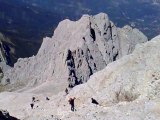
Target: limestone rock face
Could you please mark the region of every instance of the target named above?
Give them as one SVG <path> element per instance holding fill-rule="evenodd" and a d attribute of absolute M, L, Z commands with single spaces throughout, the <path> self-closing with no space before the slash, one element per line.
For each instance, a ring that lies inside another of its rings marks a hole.
<path fill-rule="evenodd" d="M 94 73 L 106 67 L 109 63 L 114 61 L 120 58 L 125 55 L 129 54 L 133 51 L 136 44 L 138 43 L 142 43 L 147 41 L 147 37 L 140 32 L 139 30 L 126 26 L 123 28 L 118 28 L 111 22 L 106 14 L 100 12 L 100 14 L 93 16 L 84 15 L 80 20 L 76 21 L 65 20 L 60 23 L 54 33 L 53 38 L 45 38 L 41 47 L 37 55 L 30 58 L 20 59 L 18 61 L 14 66 L 14 68 L 5 73 L 5 75 L 1 82 L 3 84 L 13 84 L 15 89 L 15 86 L 24 86 L 24 85 L 28 87 L 40 84 L 45 82 L 49 82 L 53 83 L 53 88 L 60 90 L 64 90 L 66 86 L 73 87 L 76 85 L 86 82 L 90 77 Z"/>
<path fill-rule="evenodd" d="M 103 119 L 107 118 L 109 120 L 142 120 L 140 119 L 149 120 L 160 120 L 160 109 L 157 107 L 160 106 L 160 69 L 159 67 L 160 63 L 159 59 L 160 55 L 160 36 L 158 36 L 145 44 L 137 45 L 133 53 L 133 54 L 124 57 L 110 64 L 104 69 L 94 74 L 87 83 L 77 86 L 73 89 L 68 97 L 76 97 L 77 101 L 77 106 L 82 108 L 78 113 L 84 113 L 81 117 L 81 114 L 78 118 L 78 114 L 76 119 L 80 120 L 83 115 L 86 117 L 85 119 Z M 96 99 L 99 103 L 101 107 L 95 108 L 96 107 L 87 108 L 90 106 L 92 97 Z M 67 120 L 72 120 L 76 116 L 72 116 Z"/>
<path fill-rule="evenodd" d="M 131 53 L 132 53 L 132 52 L 135 48 L 136 44 L 141 43 L 143 43 L 146 39 L 143 34 L 143 33 L 139 31 L 139 30 L 135 28 L 136 29 L 133 29 L 129 26 L 128 25 L 124 26 L 124 27 L 120 29 L 119 27 L 118 29 L 118 33 L 120 44 L 120 55 L 123 56 L 127 55 Z"/>
<path fill-rule="evenodd" d="M 43 119 L 54 120 L 54 118 L 61 120 L 125 120 L 160 120 L 160 66 L 160 36 L 157 37 L 148 42 L 144 44 L 137 45 L 133 53 L 113 62 L 107 65 L 104 69 L 94 73 L 86 83 L 76 86 L 66 95 L 62 92 L 54 96 L 53 93 L 47 93 L 36 94 L 31 91 L 19 92 L 6 92 L 0 93 L 0 108 L 7 109 L 9 113 L 19 118 L 24 120 Z M 70 110 L 70 106 L 68 102 L 69 98 L 72 98 L 75 97 L 75 107 L 77 111 L 73 112 Z M 34 109 L 31 109 L 30 104 L 33 96 L 40 101 L 35 102 L 35 106 Z M 96 105 L 91 103 L 91 98 L 94 98 L 100 105 Z M 46 95 L 51 100 L 46 100 Z M 48 86 L 43 88 L 48 90 Z M 50 87 L 51 84 L 48 83 Z"/>

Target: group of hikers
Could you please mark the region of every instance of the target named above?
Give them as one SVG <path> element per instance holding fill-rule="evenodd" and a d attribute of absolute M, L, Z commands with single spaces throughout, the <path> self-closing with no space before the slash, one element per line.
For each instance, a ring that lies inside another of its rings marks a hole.
<path fill-rule="evenodd" d="M 32 103 L 30 104 L 31 108 L 32 109 L 33 109 L 35 101 L 35 97 L 32 97 Z"/>
<path fill-rule="evenodd" d="M 75 99 L 77 98 L 73 97 L 75 98 L 69 98 L 69 100 L 68 101 L 71 107 L 71 111 L 74 111 L 72 112 L 76 111 L 75 106 Z M 32 110 L 34 106 L 34 103 L 38 100 L 35 100 L 35 97 L 32 97 L 32 103 L 30 104 L 31 108 Z M 91 103 L 98 105 L 100 104 L 93 98 L 91 98 Z M 65 92 L 67 96 L 69 93 L 68 89 L 66 87 Z M 46 100 L 50 100 L 47 96 L 46 99 Z"/>
<path fill-rule="evenodd" d="M 70 98 L 69 101 L 68 101 L 71 107 L 71 111 L 76 111 L 74 102 L 76 98 L 74 97 L 75 98 Z M 98 105 L 100 104 L 93 98 L 91 98 L 91 103 Z M 68 89 L 66 87 L 65 93 L 66 91 L 66 96 L 68 93 Z"/>
<path fill-rule="evenodd" d="M 74 103 L 74 100 L 77 98 L 73 97 L 75 98 L 70 98 L 69 101 L 70 106 L 71 104 L 71 111 L 76 111 Z M 93 98 L 91 98 L 91 103 L 98 105 L 100 104 Z"/>

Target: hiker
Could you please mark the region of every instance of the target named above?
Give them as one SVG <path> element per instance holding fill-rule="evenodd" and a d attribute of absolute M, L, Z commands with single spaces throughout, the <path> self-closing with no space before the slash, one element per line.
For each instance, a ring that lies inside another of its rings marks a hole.
<path fill-rule="evenodd" d="M 32 102 L 35 102 L 35 97 L 32 97 Z"/>
<path fill-rule="evenodd" d="M 34 106 L 34 105 L 32 102 L 30 105 L 32 110 Z"/>
<path fill-rule="evenodd" d="M 47 96 L 46 99 L 47 100 L 49 101 L 50 100 Z"/>
<path fill-rule="evenodd" d="M 31 108 L 32 109 L 33 109 L 35 101 L 35 97 L 32 97 L 32 103 L 30 104 Z"/>
<path fill-rule="evenodd" d="M 99 103 L 93 98 L 91 98 L 93 104 L 99 105 Z"/>
<path fill-rule="evenodd" d="M 74 104 L 74 100 L 77 98 L 73 97 L 75 98 L 70 98 L 69 101 L 70 106 L 71 104 L 71 111 L 75 111 Z"/>
<path fill-rule="evenodd" d="M 65 90 L 66 95 L 69 94 L 67 87 Z"/>

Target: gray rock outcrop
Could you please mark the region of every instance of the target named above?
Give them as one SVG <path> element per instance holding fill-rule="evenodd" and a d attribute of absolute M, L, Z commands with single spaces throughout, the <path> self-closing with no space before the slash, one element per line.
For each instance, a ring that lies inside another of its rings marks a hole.
<path fill-rule="evenodd" d="M 147 41 L 147 37 L 137 29 L 133 29 L 128 26 L 122 28 L 118 28 L 111 22 L 106 14 L 100 12 L 100 14 L 93 16 L 84 15 L 80 20 L 76 21 L 65 20 L 60 23 L 54 33 L 53 38 L 45 38 L 39 51 L 37 55 L 29 58 L 19 59 L 17 63 L 15 63 L 14 67 L 6 72 L 1 82 L 3 84 L 9 84 L 14 86 L 14 88 L 20 86 L 26 86 L 28 87 L 35 86 L 42 83 L 49 82 L 53 82 L 52 87 L 59 90 L 64 90 L 67 86 L 72 87 L 79 84 L 86 82 L 90 77 L 94 73 L 106 67 L 109 63 L 114 61 L 120 58 L 125 55 L 130 54 L 134 49 L 135 45 L 139 43 L 143 43 Z"/>
<path fill-rule="evenodd" d="M 132 54 L 123 57 L 107 65 L 104 69 L 93 74 L 87 82 L 83 84 L 76 86 L 65 96 L 64 91 L 59 93 L 55 95 L 52 90 L 47 96 L 51 99 L 48 101 L 46 101 L 46 94 L 41 91 L 41 94 L 37 94 L 32 92 L 6 92 L 0 93 L 0 108 L 8 110 L 10 114 L 14 115 L 23 120 L 37 120 L 46 119 L 50 120 L 54 119 L 67 120 L 127 120 L 160 120 L 160 66 L 160 35 L 150 41 L 136 46 Z M 71 112 L 70 104 L 68 102 L 69 99 L 75 97 L 75 112 Z M 30 103 L 33 96 L 37 98 L 41 101 L 35 103 L 35 109 L 30 109 Z M 99 105 L 92 104 L 91 97 L 98 101 Z M 48 89 L 48 86 L 47 86 L 42 89 Z M 48 83 L 50 87 L 53 85 Z"/>

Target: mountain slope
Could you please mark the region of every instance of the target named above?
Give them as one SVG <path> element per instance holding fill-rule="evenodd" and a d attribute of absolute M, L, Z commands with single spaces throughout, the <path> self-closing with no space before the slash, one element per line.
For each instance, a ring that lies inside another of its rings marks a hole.
<path fill-rule="evenodd" d="M 53 95 L 53 92 L 47 93 L 43 93 L 41 90 L 41 94 L 33 94 L 33 91 L 27 92 L 6 92 L 0 93 L 0 107 L 9 111 L 12 115 L 16 116 L 20 119 L 28 120 L 37 119 L 45 119 L 52 120 L 56 119 L 67 120 L 90 120 L 95 119 L 102 120 L 106 119 L 111 120 L 160 120 L 160 107 L 159 109 L 160 101 L 160 68 L 159 70 L 160 63 L 159 59 L 160 51 L 160 36 L 157 37 L 146 43 L 137 45 L 133 53 L 122 58 L 116 61 L 111 63 L 104 69 L 92 75 L 90 79 L 87 83 L 77 86 L 72 89 L 68 95 L 64 95 L 62 91 L 59 94 Z M 75 104 L 76 112 L 70 112 L 70 106 L 68 102 L 70 97 L 75 97 Z M 30 107 L 31 100 L 33 96 L 39 101 L 35 102 L 35 106 L 32 111 Z M 91 98 L 96 99 L 99 103 L 99 105 L 95 105 L 91 103 Z M 45 100 L 46 96 L 50 98 L 50 100 Z M 43 89 L 47 89 L 48 86 Z M 48 84 L 52 86 L 49 82 Z M 16 106 L 18 102 L 18 107 Z"/>
<path fill-rule="evenodd" d="M 160 36 L 158 36 L 145 44 L 141 44 L 136 46 L 136 48 L 132 54 L 124 57 L 110 64 L 104 69 L 94 74 L 86 84 L 78 86 L 73 89 L 68 97 L 73 97 L 73 96 L 77 98 L 77 108 L 80 108 L 75 116 L 70 115 L 64 116 L 70 120 L 75 119 L 80 120 L 83 115 L 85 116 L 85 119 L 92 119 L 96 118 L 101 120 L 106 118 L 109 120 L 138 120 L 142 119 L 149 120 L 160 120 L 160 110 L 158 107 L 160 103 L 159 96 L 160 98 L 160 71 L 159 67 L 160 63 L 158 59 L 160 53 L 158 52 L 160 48 Z M 100 103 L 99 107 L 92 106 L 89 100 L 92 96 Z"/>

